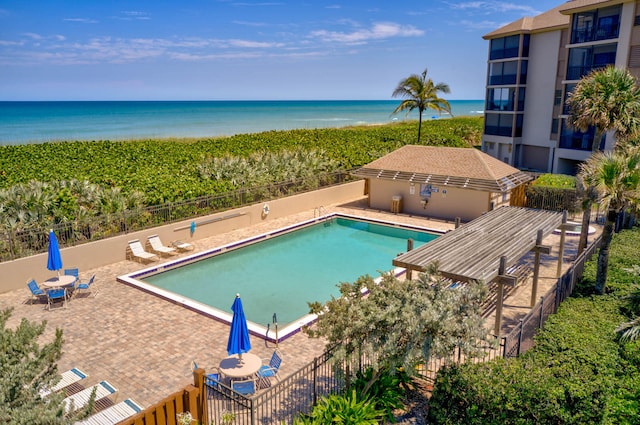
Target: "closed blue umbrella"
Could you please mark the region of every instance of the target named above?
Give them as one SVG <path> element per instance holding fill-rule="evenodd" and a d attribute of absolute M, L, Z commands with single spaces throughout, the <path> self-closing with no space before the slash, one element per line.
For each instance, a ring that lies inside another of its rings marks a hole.
<path fill-rule="evenodd" d="M 248 352 L 251 348 L 248 328 L 239 293 L 237 294 L 232 307 L 233 315 L 227 347 L 228 355 L 238 354 L 240 359 L 242 358 L 242 354 Z"/>
<path fill-rule="evenodd" d="M 53 230 L 50 230 L 49 236 L 48 255 L 48 259 L 47 266 L 48 270 L 55 271 L 61 270 L 63 266 L 58 242 L 55 234 Z"/>

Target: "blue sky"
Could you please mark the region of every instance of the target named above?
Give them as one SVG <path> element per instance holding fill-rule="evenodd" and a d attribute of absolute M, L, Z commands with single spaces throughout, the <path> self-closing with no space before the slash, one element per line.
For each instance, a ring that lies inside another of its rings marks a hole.
<path fill-rule="evenodd" d="M 427 69 L 434 82 L 447 82 L 452 90 L 447 99 L 480 99 L 484 97 L 488 43 L 481 36 L 522 16 L 531 16 L 557 6 L 562 0 L 480 1 L 451 0 L 391 1 L 240 0 L 136 1 L 102 0 L 3 0 L 0 4 L 0 100 L 226 100 L 279 99 L 391 99 L 391 93 L 401 79 Z"/>

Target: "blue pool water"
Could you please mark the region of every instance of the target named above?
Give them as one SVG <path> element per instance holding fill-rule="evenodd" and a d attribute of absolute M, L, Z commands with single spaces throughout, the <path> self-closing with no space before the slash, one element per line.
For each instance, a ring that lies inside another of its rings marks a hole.
<path fill-rule="evenodd" d="M 272 317 L 275 312 L 279 325 L 285 326 L 309 313 L 308 302 L 316 301 L 325 302 L 332 296 L 339 296 L 338 284 L 342 282 L 352 282 L 365 273 L 377 278 L 379 272 L 393 270 L 392 259 L 407 248 L 407 238 L 413 238 L 415 248 L 436 238 L 437 235 L 416 230 L 348 219 L 339 217 L 307 227 L 155 275 L 142 278 L 148 283 L 223 311 L 229 312 L 236 293 L 240 293 L 248 320 L 262 326 L 272 323 Z"/>

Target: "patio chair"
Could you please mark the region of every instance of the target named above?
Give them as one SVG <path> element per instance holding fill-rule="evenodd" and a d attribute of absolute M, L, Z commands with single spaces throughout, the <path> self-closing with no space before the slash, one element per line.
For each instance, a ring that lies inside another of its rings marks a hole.
<path fill-rule="evenodd" d="M 214 372 L 209 373 L 205 374 L 205 381 L 208 385 L 213 386 L 217 386 L 222 380 L 222 374 L 218 368 L 217 367 L 213 367 Z M 193 361 L 192 362 L 192 370 L 194 371 L 199 368 L 199 367 L 195 360 Z"/>
<path fill-rule="evenodd" d="M 71 284 L 71 287 L 72 289 L 79 279 L 79 269 L 77 268 L 70 268 L 68 269 L 64 269 L 64 275 L 69 276 L 73 276 L 75 277 L 75 281 Z"/>
<path fill-rule="evenodd" d="M 79 281 L 78 285 L 74 291 L 74 297 L 75 297 L 82 291 L 86 293 L 92 294 L 93 293 L 94 299 L 97 295 L 97 292 L 93 292 L 92 292 L 90 288 L 94 281 L 96 275 L 94 274 L 89 280 L 83 281 Z"/>
<path fill-rule="evenodd" d="M 141 406 L 132 399 L 129 398 L 96 413 L 81 421 L 75 423 L 75 425 L 110 425 L 119 423 L 140 412 L 143 410 Z"/>
<path fill-rule="evenodd" d="M 231 380 L 231 386 L 232 390 L 239 394 L 246 396 L 256 393 L 256 378 L 250 378 L 243 380 Z"/>
<path fill-rule="evenodd" d="M 171 256 L 176 254 L 176 248 L 164 246 L 160 239 L 158 235 L 150 235 L 147 239 L 151 251 L 162 256 Z"/>
<path fill-rule="evenodd" d="M 154 254 L 150 253 L 146 251 L 138 239 L 128 241 L 127 254 L 127 259 L 143 262 L 150 262 L 155 261 L 159 258 Z"/>
<path fill-rule="evenodd" d="M 97 384 L 65 398 L 63 401 L 67 413 L 83 408 L 89 402 L 91 395 L 94 390 L 96 391 L 95 401 L 96 403 L 100 400 L 115 395 L 118 390 L 106 381 L 102 381 Z"/>
<path fill-rule="evenodd" d="M 50 394 L 64 390 L 76 384 L 85 379 L 88 375 L 79 369 L 77 368 L 73 368 L 62 373 L 60 381 L 56 384 L 50 388 L 46 389 L 42 389 L 40 392 L 41 397 L 45 397 Z"/>
<path fill-rule="evenodd" d="M 280 367 L 282 363 L 282 357 L 278 350 L 274 350 L 268 364 L 261 366 L 257 373 L 258 378 L 260 378 L 263 382 L 270 378 L 274 377 L 278 380 L 280 380 L 278 373 Z"/>
<path fill-rule="evenodd" d="M 186 251 L 190 251 L 194 249 L 193 245 L 182 241 L 177 240 L 171 242 L 172 246 L 182 252 Z"/>
<path fill-rule="evenodd" d="M 33 304 L 33 300 L 36 299 L 41 299 L 45 300 L 47 297 L 47 295 L 44 290 L 40 288 L 35 280 L 36 279 L 32 279 L 27 282 L 27 285 L 32 295 L 30 301 L 31 304 Z"/>
<path fill-rule="evenodd" d="M 62 308 L 66 308 L 67 296 L 67 292 L 65 288 L 54 288 L 46 290 L 47 302 L 48 303 L 47 307 L 49 311 L 53 305 L 57 303 L 62 303 Z"/>

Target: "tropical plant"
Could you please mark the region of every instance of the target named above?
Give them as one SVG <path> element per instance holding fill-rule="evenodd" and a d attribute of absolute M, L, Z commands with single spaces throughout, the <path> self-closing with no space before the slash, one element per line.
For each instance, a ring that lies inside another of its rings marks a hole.
<path fill-rule="evenodd" d="M 439 83 L 435 84 L 431 78 L 427 78 L 427 68 L 419 75 L 413 74 L 401 81 L 392 93 L 392 97 L 400 97 L 405 99 L 394 109 L 393 114 L 405 111 L 410 112 L 417 109 L 419 114 L 417 143 L 420 143 L 423 112 L 427 109 L 431 109 L 440 113 L 444 111 L 451 114 L 451 108 L 449 102 L 444 99 L 439 97 L 438 93 L 450 93 L 449 85 L 445 83 Z"/>
<path fill-rule="evenodd" d="M 416 367 L 427 362 L 433 356 L 449 356 L 457 346 L 468 358 L 481 353 L 489 338 L 480 307 L 486 293 L 485 284 L 470 284 L 452 290 L 447 288 L 450 283 L 441 278 L 435 265 L 414 280 L 400 280 L 391 274 L 384 274 L 378 284 L 369 276 L 363 276 L 352 284 L 343 282 L 340 286 L 340 297 L 332 299 L 323 305 L 319 303 L 310 303 L 311 312 L 320 315 L 314 328 L 305 330 L 311 337 L 323 337 L 328 347 L 332 347 L 334 361 L 358 361 L 363 354 L 369 361 L 374 371 L 369 381 L 362 391 L 366 394 L 384 372 L 394 373 L 401 368 L 410 376 L 416 375 Z"/>
<path fill-rule="evenodd" d="M 56 328 L 55 337 L 50 343 L 40 346 L 37 341 L 45 331 L 46 320 L 39 324 L 30 322 L 24 318 L 14 330 L 7 328 L 7 323 L 12 313 L 12 309 L 0 310 L 0 423 L 9 425 L 70 424 L 90 414 L 93 408 L 95 392 L 86 408 L 81 409 L 75 414 L 66 414 L 63 393 L 52 393 L 43 398 L 42 393 L 60 380 L 56 363 L 62 355 L 62 330 Z"/>
<path fill-rule="evenodd" d="M 616 139 L 618 144 L 624 144 L 640 130 L 640 89 L 636 84 L 636 79 L 628 70 L 610 66 L 593 71 L 579 81 L 573 91 L 569 94 L 567 102 L 570 108 L 569 125 L 586 132 L 590 126 L 595 127 L 593 150 L 597 150 L 602 136 L 607 131 L 614 130 Z"/>
<path fill-rule="evenodd" d="M 383 412 L 376 409 L 372 401 L 367 399 L 360 399 L 354 389 L 347 394 L 343 395 L 337 394 L 333 394 L 321 399 L 313 408 L 309 415 L 297 417 L 293 424 L 297 425 L 324 425 L 328 424 L 345 425 L 377 425 L 383 417 Z"/>
<path fill-rule="evenodd" d="M 381 410 L 388 421 L 393 423 L 394 419 L 394 411 L 403 407 L 407 385 L 411 380 L 406 372 L 402 370 L 397 370 L 393 374 L 388 371 L 383 371 L 373 385 L 369 385 L 375 373 L 374 368 L 367 368 L 366 370 L 357 372 L 355 381 L 352 387 L 361 399 L 369 399 L 374 404 L 375 408 Z"/>
<path fill-rule="evenodd" d="M 596 153 L 588 160 L 581 164 L 579 177 L 584 183 L 584 187 L 593 187 L 599 195 L 602 204 L 607 210 L 606 218 L 602 234 L 602 240 L 598 256 L 595 291 L 600 294 L 604 292 L 606 285 L 609 257 L 609 250 L 614 231 L 615 222 L 619 214 L 627 208 L 637 204 L 640 199 L 640 151 L 637 147 L 623 150 Z"/>
<path fill-rule="evenodd" d="M 640 130 L 640 91 L 633 76 L 628 70 L 609 66 L 603 69 L 594 70 L 588 75 L 582 78 L 568 97 L 567 103 L 570 108 L 569 125 L 584 131 L 593 126 L 595 129 L 594 140 L 591 150 L 596 151 L 605 132 L 615 130 L 617 147 L 624 147 Z M 583 199 L 583 210 L 582 227 L 579 244 L 579 252 L 586 247 L 587 235 L 594 196 L 593 188 L 588 187 L 582 187 Z"/>

